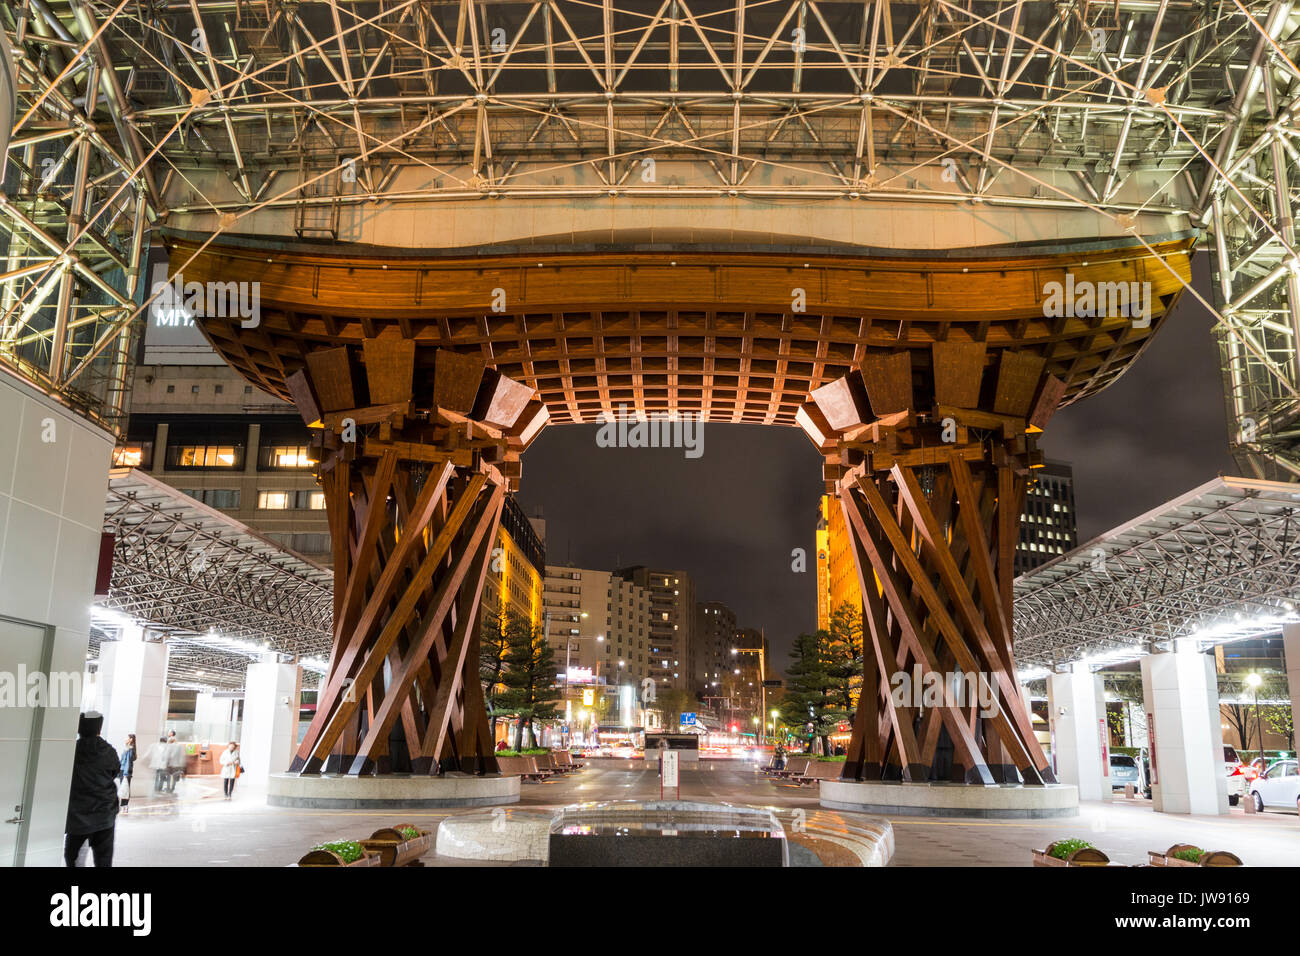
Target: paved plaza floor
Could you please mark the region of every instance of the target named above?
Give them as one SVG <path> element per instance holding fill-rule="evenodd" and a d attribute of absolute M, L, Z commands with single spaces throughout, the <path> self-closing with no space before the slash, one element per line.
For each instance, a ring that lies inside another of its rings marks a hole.
<path fill-rule="evenodd" d="M 1248 866 L 1300 865 L 1300 819 L 1294 814 L 1270 813 L 1251 815 L 1238 808 L 1222 817 L 1179 816 L 1154 813 L 1146 800 L 1084 803 L 1077 818 L 1011 821 L 891 816 L 897 842 L 893 866 L 1029 866 L 1032 850 L 1064 837 L 1084 837 L 1107 852 L 1115 863 L 1146 863 L 1146 850 L 1162 850 L 1179 841 L 1235 852 Z M 443 817 L 463 810 L 368 811 L 268 808 L 263 792 L 241 782 L 232 801 L 223 800 L 217 777 L 184 780 L 175 796 L 140 796 L 148 781 L 136 780 L 137 795 L 118 822 L 115 861 L 117 866 L 284 866 L 295 862 L 313 843 L 368 835 L 379 827 L 408 821 L 433 830 Z M 773 807 L 783 819 L 791 810 L 818 808 L 816 783 L 803 787 L 773 782 L 746 762 L 708 760 L 682 772 L 681 799 Z M 542 808 L 589 801 L 659 799 L 659 782 L 653 762 L 595 759 L 582 771 L 557 780 L 522 785 L 520 807 Z M 450 864 L 429 856 L 431 865 Z"/>

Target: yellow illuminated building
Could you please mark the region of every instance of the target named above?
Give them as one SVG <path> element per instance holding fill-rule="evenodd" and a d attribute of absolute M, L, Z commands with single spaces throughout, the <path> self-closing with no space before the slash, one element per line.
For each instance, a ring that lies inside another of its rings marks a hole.
<path fill-rule="evenodd" d="M 862 606 L 858 578 L 849 535 L 838 499 L 830 495 L 822 495 L 820 502 L 820 511 L 816 534 L 817 558 L 817 603 L 818 629 L 829 629 L 830 619 L 833 610 L 842 604 L 848 603 L 861 614 Z"/>
<path fill-rule="evenodd" d="M 525 618 L 536 628 L 542 625 L 543 610 L 542 605 L 543 573 L 545 562 L 543 544 L 529 520 L 510 496 L 504 510 L 482 597 L 484 609 L 498 614 L 503 622 L 510 610 Z"/>

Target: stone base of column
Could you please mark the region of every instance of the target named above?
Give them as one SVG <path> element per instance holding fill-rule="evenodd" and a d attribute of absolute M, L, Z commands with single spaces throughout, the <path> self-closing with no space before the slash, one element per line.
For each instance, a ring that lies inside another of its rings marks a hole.
<path fill-rule="evenodd" d="M 479 776 L 448 772 L 445 776 L 391 774 L 376 776 L 272 774 L 268 779 L 267 802 L 270 806 L 315 809 L 416 809 L 491 806 L 518 803 L 520 778 L 516 776 L 489 775 Z"/>
<path fill-rule="evenodd" d="M 1028 819 L 1078 816 L 1079 790 L 1073 785 L 1055 784 L 1027 786 L 1005 785 L 985 786 L 943 783 L 909 783 L 889 781 L 865 781 L 823 780 L 819 782 L 821 806 L 830 809 L 889 815 L 1007 819 Z"/>

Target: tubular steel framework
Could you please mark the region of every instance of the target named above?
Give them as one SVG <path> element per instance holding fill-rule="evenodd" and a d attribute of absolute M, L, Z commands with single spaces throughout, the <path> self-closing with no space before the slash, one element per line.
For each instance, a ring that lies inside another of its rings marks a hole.
<path fill-rule="evenodd" d="M 136 320 L 141 254 L 151 222 L 176 214 L 212 212 L 219 232 L 233 232 L 255 209 L 290 208 L 299 236 L 335 235 L 340 208 L 447 199 L 700 196 L 778 203 L 845 199 L 1093 210 L 1126 228 L 1138 212 L 1183 215 L 1212 230 L 1218 266 L 1215 290 L 1235 453 L 1245 468 L 1264 476 L 1300 473 L 1296 341 L 1300 320 L 1300 258 L 1295 247 L 1297 16 L 1291 3 L 1122 0 L 1062 3 L 832 0 L 613 0 L 305 2 L 270 0 L 23 0 L 0 11 L 17 73 L 17 112 L 0 205 L 7 260 L 0 275 L 0 359 L 111 423 L 120 417 Z"/>
<path fill-rule="evenodd" d="M 242 685 L 244 671 L 231 665 L 238 657 L 278 652 L 297 659 L 323 661 L 330 651 L 332 572 L 287 550 L 211 508 L 134 469 L 115 469 L 111 474 L 105 509 L 104 531 L 113 535 L 113 568 L 109 595 L 99 606 L 145 622 L 151 631 L 164 633 L 172 646 L 168 681 Z"/>
<path fill-rule="evenodd" d="M 1206 646 L 1235 639 L 1278 632 L 1284 622 L 1297 620 L 1295 607 L 1300 598 L 1300 499 L 1293 484 L 1249 479 L 1217 478 L 1039 568 L 1015 581 L 1015 648 L 1021 667 L 1038 672 L 1064 662 L 1086 658 L 1100 665 L 1132 660 L 1149 652 L 1155 643 L 1196 636 Z"/>

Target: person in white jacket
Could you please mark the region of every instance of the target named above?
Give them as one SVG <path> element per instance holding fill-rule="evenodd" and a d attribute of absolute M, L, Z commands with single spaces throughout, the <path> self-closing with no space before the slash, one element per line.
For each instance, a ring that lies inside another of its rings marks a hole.
<path fill-rule="evenodd" d="M 233 794 L 234 786 L 239 774 L 240 766 L 239 745 L 232 740 L 225 751 L 220 755 L 221 775 L 223 782 L 223 790 L 225 799 L 230 800 Z"/>

